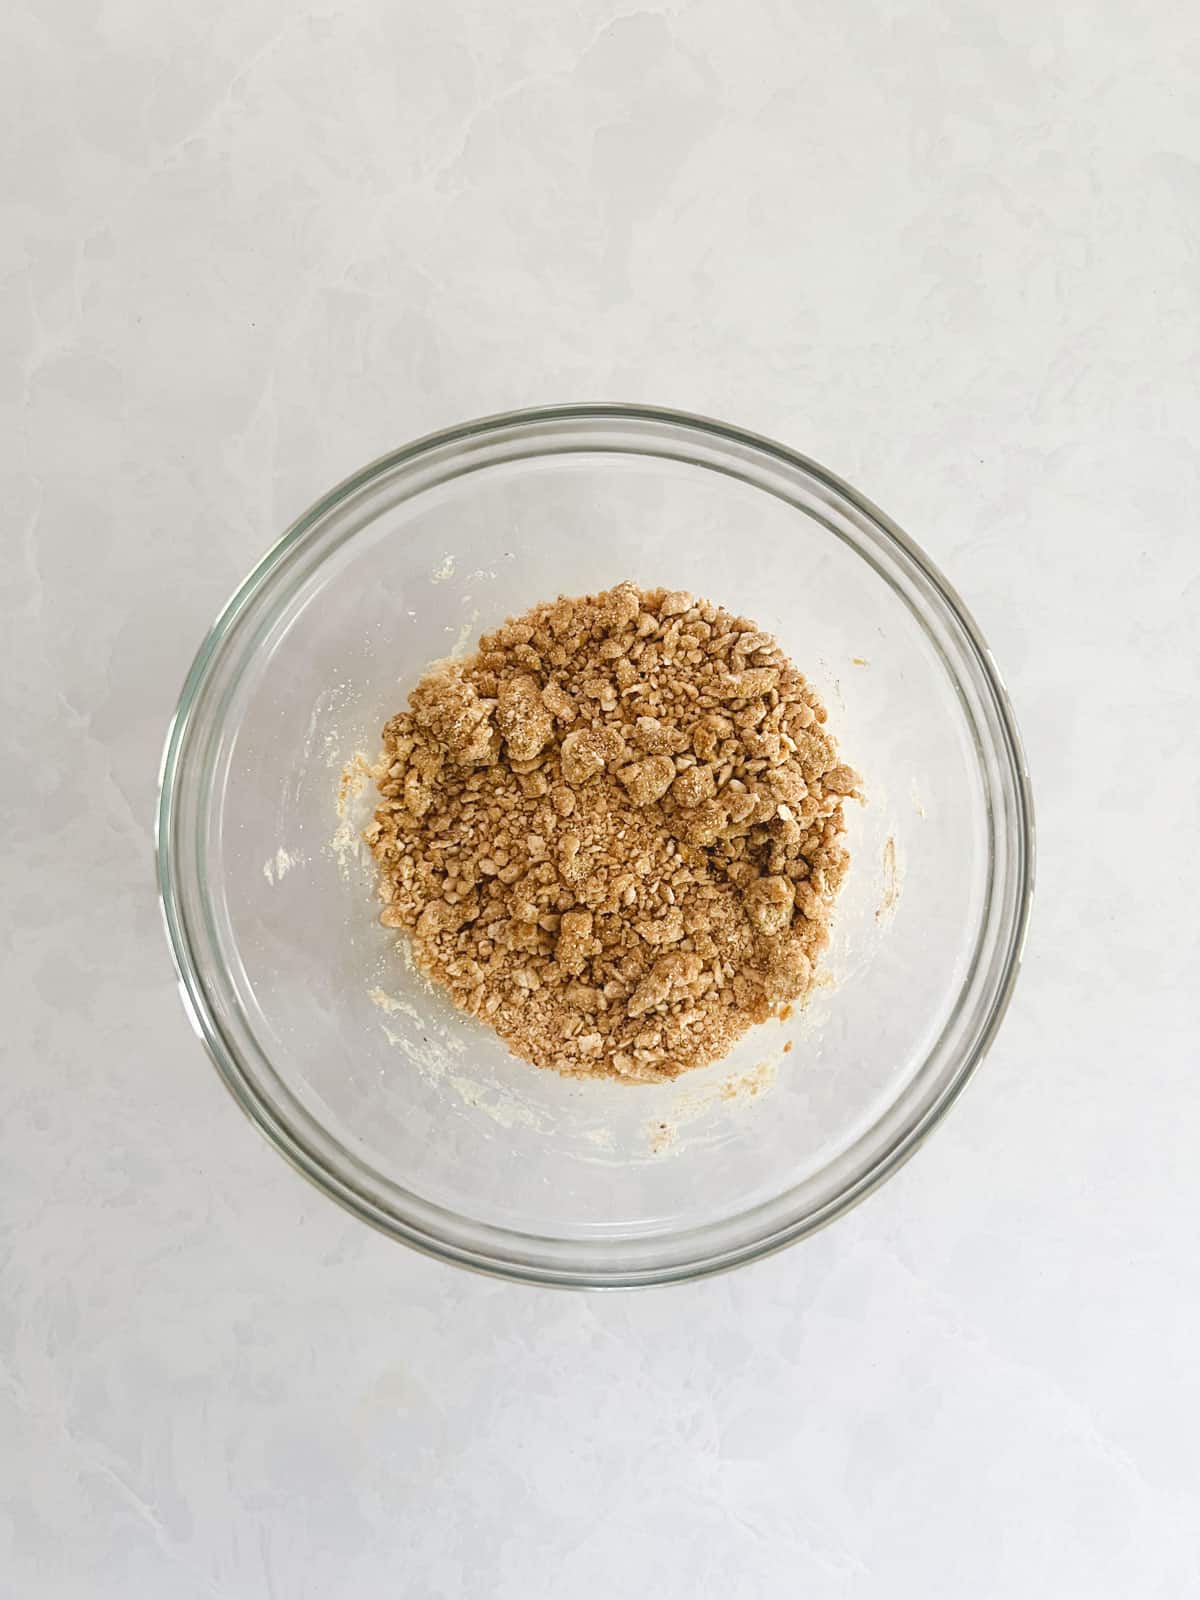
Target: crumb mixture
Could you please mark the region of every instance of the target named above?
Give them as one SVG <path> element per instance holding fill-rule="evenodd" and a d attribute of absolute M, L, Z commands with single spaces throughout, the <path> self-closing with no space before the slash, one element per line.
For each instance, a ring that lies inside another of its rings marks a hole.
<path fill-rule="evenodd" d="M 412 691 L 408 709 L 388 721 L 377 779 L 381 800 L 365 838 L 378 861 L 384 924 L 409 934 L 416 963 L 465 1011 L 489 1023 L 518 1056 L 566 1074 L 660 1081 L 721 1058 L 745 1030 L 806 996 L 848 862 L 843 843 L 843 800 L 858 795 L 859 777 L 840 761 L 820 701 L 771 636 L 746 619 L 684 592 L 639 589 L 628 581 L 605 593 L 542 604 L 483 638 L 474 657 L 435 665 Z"/>

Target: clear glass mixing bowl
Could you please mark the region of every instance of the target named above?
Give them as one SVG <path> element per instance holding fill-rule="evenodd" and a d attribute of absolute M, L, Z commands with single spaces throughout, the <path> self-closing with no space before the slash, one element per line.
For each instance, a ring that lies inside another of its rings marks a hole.
<path fill-rule="evenodd" d="M 896 1169 L 946 1111 L 986 1051 L 1013 988 L 1034 875 L 1030 794 L 1014 719 L 990 655 L 957 596 L 917 548 L 858 492 L 795 452 L 721 423 L 634 406 L 571 405 L 470 422 L 403 448 L 352 477 L 305 513 L 245 581 L 199 650 L 166 742 L 157 855 L 164 914 L 187 1008 L 229 1089 L 274 1145 L 327 1194 L 393 1236 L 450 1261 L 526 1281 L 581 1286 L 632 1285 L 691 1278 L 755 1258 L 826 1224 Z M 624 579 L 700 592 L 773 632 L 823 696 L 844 757 L 864 775 L 868 804 L 850 807 L 851 872 L 837 906 L 825 986 L 787 1021 L 755 1028 L 726 1061 L 663 1085 L 571 1081 L 525 1064 L 423 982 L 378 920 L 372 864 L 356 837 L 370 810 L 370 791 L 338 782 L 357 751 L 374 760 L 381 728 L 431 660 L 471 646 L 480 631 L 542 599 L 597 590 Z"/>

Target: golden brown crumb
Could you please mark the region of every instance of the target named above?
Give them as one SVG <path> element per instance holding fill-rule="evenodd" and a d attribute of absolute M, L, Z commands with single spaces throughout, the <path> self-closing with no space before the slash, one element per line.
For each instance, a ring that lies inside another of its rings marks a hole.
<path fill-rule="evenodd" d="M 682 591 L 649 590 L 625 583 L 602 594 L 541 605 L 483 638 L 473 658 L 434 666 L 384 729 L 379 808 L 365 836 L 379 864 L 384 924 L 407 932 L 418 964 L 462 1009 L 490 1023 L 517 1055 L 567 1074 L 659 1081 L 720 1058 L 746 1029 L 806 995 L 827 937 L 830 909 L 849 864 L 842 842 L 844 799 L 858 796 L 858 775 L 840 762 L 818 698 L 771 638 L 751 622 Z"/>

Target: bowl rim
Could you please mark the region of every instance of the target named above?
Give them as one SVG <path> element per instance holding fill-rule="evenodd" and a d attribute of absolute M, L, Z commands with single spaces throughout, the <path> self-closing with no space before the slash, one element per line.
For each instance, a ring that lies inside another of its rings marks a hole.
<path fill-rule="evenodd" d="M 488 415 L 431 432 L 369 462 L 321 496 L 286 529 L 243 580 L 204 636 L 187 675 L 167 731 L 160 765 L 155 823 L 156 873 L 160 908 L 184 1009 L 220 1076 L 246 1115 L 298 1172 L 354 1216 L 428 1256 L 492 1276 L 549 1287 L 624 1288 L 696 1280 L 763 1258 L 819 1230 L 866 1198 L 910 1158 L 956 1102 L 990 1048 L 1010 1004 L 1022 960 L 1034 890 L 1036 839 L 1031 785 L 1025 753 L 1006 687 L 984 638 L 956 589 L 917 545 L 890 517 L 851 484 L 803 453 L 756 432 L 698 414 L 649 404 L 600 401 L 543 405 Z M 764 454 L 786 468 L 801 472 L 844 500 L 903 554 L 941 601 L 969 647 L 996 716 L 1015 804 L 1016 896 L 1006 932 L 1007 951 L 994 996 L 971 1045 L 933 1097 L 858 1176 L 821 1207 L 760 1238 L 700 1260 L 628 1270 L 568 1269 L 512 1260 L 455 1244 L 400 1221 L 328 1167 L 269 1105 L 226 1042 L 193 955 L 182 912 L 173 849 L 181 759 L 189 723 L 213 661 L 248 606 L 294 549 L 338 507 L 382 478 L 449 447 L 476 444 L 489 436 L 556 423 L 614 423 L 683 429 L 723 444 Z"/>

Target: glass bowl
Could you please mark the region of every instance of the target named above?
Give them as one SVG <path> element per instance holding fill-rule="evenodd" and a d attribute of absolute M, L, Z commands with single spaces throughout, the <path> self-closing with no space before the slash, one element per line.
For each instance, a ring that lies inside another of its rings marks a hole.
<path fill-rule="evenodd" d="M 997 670 L 960 600 L 918 549 L 859 493 L 811 461 L 739 428 L 635 405 L 567 405 L 470 422 L 406 446 L 349 478 L 300 518 L 242 585 L 198 651 L 166 743 L 158 820 L 158 870 L 166 923 L 188 1013 L 233 1096 L 279 1151 L 332 1198 L 391 1235 L 443 1259 L 516 1279 L 557 1285 L 626 1286 L 692 1278 L 759 1257 L 828 1223 L 894 1171 L 949 1108 L 986 1051 L 1013 991 L 1033 878 L 1031 801 L 1018 735 Z M 625 578 L 703 594 L 771 631 L 822 694 L 844 759 L 864 775 L 867 804 L 849 807 L 851 869 L 836 909 L 823 986 L 787 1020 L 755 1027 L 725 1061 L 661 1085 L 569 1080 L 526 1064 L 424 982 L 378 917 L 372 861 L 357 836 L 372 807 L 356 752 L 374 761 L 382 727 L 431 660 L 470 648 L 481 631 L 543 599 L 600 590 Z"/>

